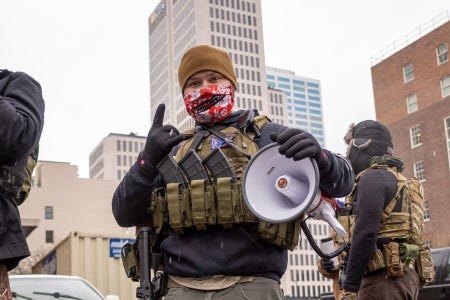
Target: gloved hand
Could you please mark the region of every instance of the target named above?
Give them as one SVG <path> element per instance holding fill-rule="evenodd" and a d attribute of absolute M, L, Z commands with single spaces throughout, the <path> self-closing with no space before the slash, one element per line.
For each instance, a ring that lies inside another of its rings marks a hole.
<path fill-rule="evenodd" d="M 288 158 L 293 158 L 295 161 L 303 159 L 307 157 L 312 157 L 316 160 L 320 173 L 329 171 L 330 166 L 330 162 L 325 152 L 323 152 L 321 147 L 312 134 L 296 128 L 289 128 L 279 134 L 271 134 L 271 139 L 279 144 L 279 153 L 286 156 Z"/>
<path fill-rule="evenodd" d="M 336 270 L 337 268 L 337 266 L 335 266 L 333 261 L 329 259 L 322 258 L 321 263 L 324 270 L 330 273 Z"/>
<path fill-rule="evenodd" d="M 186 138 L 186 136 L 179 133 L 179 132 L 173 125 L 163 125 L 165 105 L 161 103 L 158 107 L 154 116 L 153 123 L 149 131 L 143 151 L 141 153 L 138 164 L 144 172 L 149 169 L 156 166 L 165 156 L 169 154 L 173 147 L 178 144 Z"/>

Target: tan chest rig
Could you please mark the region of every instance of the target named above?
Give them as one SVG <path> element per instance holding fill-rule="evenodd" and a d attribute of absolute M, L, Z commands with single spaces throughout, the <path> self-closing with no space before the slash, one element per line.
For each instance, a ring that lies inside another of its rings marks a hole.
<path fill-rule="evenodd" d="M 383 211 L 378 236 L 380 238 L 388 238 L 393 241 L 379 249 L 375 250 L 365 272 L 371 272 L 386 267 L 389 275 L 390 269 L 393 269 L 393 277 L 403 274 L 403 270 L 414 264 L 418 272 L 421 279 L 427 282 L 434 276 L 434 272 L 431 260 L 431 253 L 428 247 L 424 245 L 423 239 L 424 227 L 424 209 L 423 188 L 416 178 L 406 178 L 394 168 L 384 165 L 374 165 L 360 173 L 355 179 L 355 184 L 351 193 L 346 197 L 345 204 L 348 208 L 353 205 L 355 194 L 360 178 L 367 170 L 377 168 L 386 170 L 393 174 L 397 180 L 397 192 L 393 199 L 390 201 Z M 349 215 L 347 216 L 339 216 L 338 219 L 348 233 L 345 239 L 346 243 L 350 245 L 355 224 L 355 215 Z M 399 201 L 401 202 L 401 210 L 397 212 L 393 212 L 394 208 Z M 335 238 L 336 244 L 343 244 L 343 239 Z"/>
<path fill-rule="evenodd" d="M 208 226 L 221 225 L 225 229 L 229 229 L 238 224 L 258 224 L 258 234 L 269 243 L 288 249 L 293 250 L 298 244 L 300 232 L 300 219 L 278 224 L 272 224 L 259 219 L 253 215 L 246 205 L 242 195 L 242 176 L 250 159 L 229 145 L 221 148 L 234 172 L 237 180 L 232 180 L 231 176 L 214 179 L 210 178 L 209 184 L 204 180 L 191 180 L 186 188 L 177 183 L 168 183 L 162 192 L 158 189 L 153 191 L 150 211 L 153 215 L 153 224 L 158 234 L 167 218 L 172 230 L 179 234 L 183 234 L 186 229 L 207 230 Z M 246 153 L 252 156 L 258 152 L 258 146 L 252 139 L 251 133 L 244 134 L 241 130 L 234 127 L 227 127 L 219 131 L 228 137 L 237 146 Z M 208 134 L 199 144 L 195 150 L 199 157 L 203 159 L 212 151 L 211 147 L 212 139 L 218 139 L 214 134 Z M 183 142 L 176 154 L 175 159 L 178 163 L 190 149 L 196 135 L 191 131 L 192 137 Z M 260 129 L 269 119 L 265 116 L 256 116 L 254 122 Z"/>

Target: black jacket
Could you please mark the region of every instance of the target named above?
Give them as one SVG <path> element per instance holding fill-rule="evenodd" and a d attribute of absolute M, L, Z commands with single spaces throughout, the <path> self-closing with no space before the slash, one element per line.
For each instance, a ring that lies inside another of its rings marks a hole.
<path fill-rule="evenodd" d="M 168 274 L 186 277 L 200 277 L 214 275 L 248 275 L 263 276 L 279 280 L 286 270 L 287 264 L 287 251 L 276 246 L 269 244 L 259 237 L 255 225 L 235 226 L 231 229 L 223 229 L 219 226 L 210 228 L 205 231 L 194 231 L 182 234 L 171 233 L 163 242 L 161 246 L 165 256 L 164 267 Z M 146 177 L 141 173 L 135 163 L 131 168 L 117 188 L 112 199 L 112 210 L 117 222 L 121 226 L 135 226 L 149 218 L 147 211 L 150 199 L 149 195 L 152 188 L 159 186 L 162 183 L 158 175 Z M 325 150 L 331 162 L 331 167 L 327 174 L 321 174 L 320 188 L 332 196 L 340 197 L 349 193 L 353 183 L 353 173 L 349 164 L 344 158 Z M 286 127 L 273 123 L 266 123 L 261 129 L 261 137 L 257 144 L 260 148 L 272 142 L 269 137 L 271 133 L 284 131 Z M 227 126 L 235 126 L 238 112 L 233 114 L 220 124 L 215 125 L 215 129 Z"/>
<path fill-rule="evenodd" d="M 354 205 L 351 213 L 356 215 L 355 225 L 350 248 L 346 274 L 343 288 L 348 291 L 357 292 L 361 284 L 362 277 L 374 250 L 376 249 L 378 240 L 378 234 L 383 210 L 393 198 L 397 191 L 397 181 L 394 175 L 388 171 L 380 168 L 381 169 L 369 169 L 360 178 L 357 188 L 355 192 Z"/>
<path fill-rule="evenodd" d="M 23 165 L 22 163 L 37 146 L 42 132 L 44 119 L 44 101 L 42 97 L 42 92 L 39 83 L 27 74 L 20 72 L 11 72 L 7 70 L 0 70 L 0 166 L 7 168 L 12 167 L 15 165 Z M 9 270 L 15 267 L 21 259 L 29 255 L 29 251 L 21 227 L 20 216 L 16 204 L 11 196 L 2 192 L 0 187 L 0 262 L 6 264 Z"/>

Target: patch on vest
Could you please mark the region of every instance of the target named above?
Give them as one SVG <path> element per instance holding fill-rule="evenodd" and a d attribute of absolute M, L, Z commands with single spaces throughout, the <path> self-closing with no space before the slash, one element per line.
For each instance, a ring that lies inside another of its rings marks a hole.
<path fill-rule="evenodd" d="M 228 146 L 228 144 L 223 140 L 217 137 L 213 136 L 212 135 L 210 145 L 211 150 L 218 148 L 223 148 Z"/>

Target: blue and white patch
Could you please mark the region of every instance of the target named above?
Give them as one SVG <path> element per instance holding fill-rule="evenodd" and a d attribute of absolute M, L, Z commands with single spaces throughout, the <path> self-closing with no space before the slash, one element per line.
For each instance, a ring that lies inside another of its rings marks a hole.
<path fill-rule="evenodd" d="M 217 137 L 213 137 L 215 136 L 211 137 L 211 149 L 222 148 L 222 147 L 227 146 L 226 142 L 221 139 Z"/>

